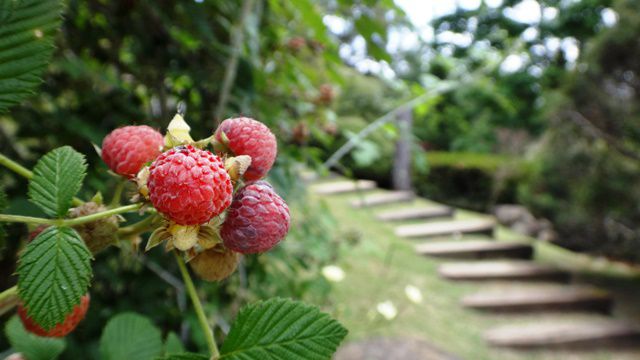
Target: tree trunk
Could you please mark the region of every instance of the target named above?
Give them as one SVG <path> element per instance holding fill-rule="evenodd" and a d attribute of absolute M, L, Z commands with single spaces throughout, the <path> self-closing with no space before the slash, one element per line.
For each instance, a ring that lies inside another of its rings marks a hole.
<path fill-rule="evenodd" d="M 396 120 L 399 132 L 399 136 L 396 144 L 396 148 L 392 172 L 392 180 L 393 188 L 397 190 L 412 190 L 411 177 L 411 170 L 412 160 L 411 155 L 412 133 L 412 110 L 410 109 L 399 114 Z"/>

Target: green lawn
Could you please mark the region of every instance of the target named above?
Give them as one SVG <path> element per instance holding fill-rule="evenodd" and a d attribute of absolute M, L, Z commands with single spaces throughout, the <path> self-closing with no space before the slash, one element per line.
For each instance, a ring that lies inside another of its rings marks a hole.
<path fill-rule="evenodd" d="M 355 247 L 345 247 L 337 264 L 346 272 L 345 280 L 335 283 L 332 295 L 334 308 L 330 309 L 350 330 L 349 341 L 379 336 L 416 338 L 428 341 L 443 350 L 467 359 L 567 359 L 577 355 L 581 359 L 611 359 L 611 354 L 591 352 L 586 353 L 532 352 L 501 351 L 488 348 L 482 339 L 482 331 L 496 325 L 550 318 L 577 318 L 591 316 L 562 314 L 546 315 L 507 315 L 483 314 L 463 309 L 459 304 L 459 299 L 464 295 L 481 289 L 479 284 L 444 281 L 437 276 L 437 266 L 443 261 L 417 256 L 413 250 L 414 241 L 397 239 L 393 233 L 393 225 L 376 221 L 373 214 L 381 208 L 354 210 L 347 201 L 358 197 L 352 194 L 323 197 L 311 196 L 316 201 L 325 201 L 338 222 L 342 232 L 356 232 L 360 234 L 360 241 Z M 584 278 L 605 283 L 618 284 L 624 289 L 633 288 L 640 289 L 640 282 L 637 271 L 603 261 L 597 261 L 588 257 L 571 253 L 551 245 L 538 243 L 536 253 L 540 261 L 554 263 L 584 272 Z M 385 320 L 376 310 L 376 304 L 391 300 L 398 310 L 398 315 L 392 320 Z M 406 296 L 404 290 L 407 285 L 414 285 L 421 290 L 423 297 L 422 304 L 413 304 Z M 500 240 L 522 238 L 501 228 L 497 235 Z M 640 353 L 630 353 L 616 352 L 616 358 L 638 358 Z M 424 204 L 424 199 L 412 203 L 387 206 L 383 209 Z M 479 216 L 471 213 L 458 211 L 457 217 Z M 627 314 L 637 315 L 633 310 L 638 306 L 628 306 Z M 509 286 L 504 284 L 487 284 L 486 286 Z"/>

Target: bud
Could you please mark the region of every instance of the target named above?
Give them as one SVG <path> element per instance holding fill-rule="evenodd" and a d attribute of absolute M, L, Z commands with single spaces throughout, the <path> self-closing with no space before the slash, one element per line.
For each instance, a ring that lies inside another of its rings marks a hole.
<path fill-rule="evenodd" d="M 202 279 L 208 281 L 219 281 L 225 279 L 233 273 L 237 267 L 239 259 L 239 254 L 228 249 L 219 246 L 215 248 L 207 250 L 199 254 L 190 261 L 189 264 L 194 272 Z"/>
<path fill-rule="evenodd" d="M 118 216 L 112 216 L 103 218 L 90 222 L 78 225 L 73 227 L 82 238 L 91 252 L 95 254 L 105 249 L 117 241 L 118 220 Z M 70 210 L 70 217 L 75 218 L 89 215 L 108 210 L 104 205 L 100 205 L 93 202 L 88 202 Z"/>
<path fill-rule="evenodd" d="M 165 137 L 165 147 L 172 148 L 176 146 L 193 143 L 194 141 L 190 135 L 190 128 L 184 119 L 181 114 L 177 113 L 169 124 L 167 129 L 167 133 Z"/>
<path fill-rule="evenodd" d="M 235 182 L 242 177 L 251 164 L 251 157 L 247 155 L 241 155 L 234 157 L 228 158 L 225 162 L 225 168 L 229 175 L 232 181 Z"/>
<path fill-rule="evenodd" d="M 198 241 L 199 225 L 185 225 L 173 224 L 169 226 L 168 231 L 172 236 L 173 246 L 179 250 L 185 251 L 191 248 L 196 245 Z"/>

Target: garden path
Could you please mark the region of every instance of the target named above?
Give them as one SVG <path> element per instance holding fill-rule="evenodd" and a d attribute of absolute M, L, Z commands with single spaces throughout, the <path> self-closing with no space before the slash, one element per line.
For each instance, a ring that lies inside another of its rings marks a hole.
<path fill-rule="evenodd" d="M 620 353 L 620 358 L 634 358 L 640 351 L 640 327 L 611 314 L 616 305 L 615 299 L 607 290 L 588 284 L 573 276 L 572 269 L 542 262 L 536 259 L 536 245 L 530 241 L 520 239 L 516 241 L 501 239 L 493 236 L 498 227 L 493 217 L 476 214 L 472 216 L 455 217 L 457 210 L 440 204 L 414 205 L 415 196 L 411 193 L 379 190 L 372 181 L 353 181 L 334 176 L 331 180 L 312 180 L 310 191 L 325 200 L 337 195 L 344 197 L 353 211 L 368 211 L 372 218 L 393 227 L 397 240 L 414 243 L 415 253 L 424 259 L 457 260 L 438 264 L 437 276 L 452 283 L 481 283 L 479 290 L 459 299 L 459 307 L 490 314 L 535 314 L 530 320 L 490 327 L 482 331 L 482 339 L 489 348 L 505 348 L 527 357 L 527 352 L 544 349 L 546 358 L 553 358 L 553 351 L 558 351 L 558 358 L 573 358 L 574 353 L 567 357 L 565 351 L 578 351 L 576 358 L 582 358 L 582 351 L 594 350 L 608 358 L 616 358 L 618 350 L 631 348 L 631 353 Z M 410 339 L 374 338 L 351 343 L 339 352 L 336 359 L 377 359 L 373 354 L 386 354 L 385 359 L 450 359 L 454 357 L 429 346 L 421 340 Z M 578 319 L 553 316 L 566 313 L 578 313 L 587 315 Z M 402 356 L 412 352 L 414 357 Z M 471 236 L 486 235 L 480 239 Z M 454 354 L 456 349 L 446 349 Z M 421 351 L 431 354 L 422 356 Z"/>

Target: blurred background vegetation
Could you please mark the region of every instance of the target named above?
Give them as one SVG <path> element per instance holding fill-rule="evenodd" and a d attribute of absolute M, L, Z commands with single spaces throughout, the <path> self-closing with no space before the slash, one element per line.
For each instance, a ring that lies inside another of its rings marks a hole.
<path fill-rule="evenodd" d="M 46 151 L 65 143 L 86 154 L 91 165 L 85 197 L 101 190 L 107 199 L 116 183 L 93 149 L 111 129 L 127 124 L 147 124 L 163 130 L 181 100 L 188 105 L 187 117 L 195 137 L 207 137 L 222 119 L 239 114 L 255 117 L 271 127 L 279 139 L 280 155 L 270 178 L 295 209 L 294 225 L 288 240 L 269 254 L 246 258 L 240 272 L 222 285 L 204 287 L 222 330 L 241 303 L 266 296 L 289 296 L 326 305 L 330 286 L 318 270 L 334 261 L 338 250 L 358 241 L 357 236 L 335 232 L 334 219 L 323 206 L 305 201 L 304 189 L 295 172 L 300 164 L 322 170 L 322 163 L 346 141 L 384 114 L 448 81 L 454 84 L 452 90 L 426 97 L 413 111 L 413 184 L 420 195 L 457 206 L 490 212 L 497 203 L 519 203 L 554 224 L 558 243 L 569 248 L 633 262 L 640 262 L 640 154 L 640 61 L 640 4 L 634 0 L 498 0 L 486 1 L 300 0 L 284 2 L 273 0 L 216 1 L 68 0 L 55 54 L 37 94 L 0 117 L 0 152 L 30 167 Z M 92 296 L 99 312 L 90 312 L 85 330 L 70 338 L 78 352 L 92 352 L 105 319 L 122 310 L 135 308 L 166 328 L 182 329 L 184 339 L 195 319 L 185 320 L 175 302 L 184 304 L 184 291 L 171 282 L 172 265 L 165 265 L 161 251 L 141 256 L 124 247 L 98 257 Z M 359 143 L 334 169 L 390 187 L 397 129 L 390 122 Z M 33 215 L 25 200 L 26 184 L 2 169 L 0 182 L 11 197 L 10 212 Z M 18 242 L 7 242 L 2 248 L 2 285 L 10 285 Z M 24 239 L 27 229 L 15 225 L 8 229 L 12 236 Z M 205 348 L 202 339 L 190 345 Z"/>

